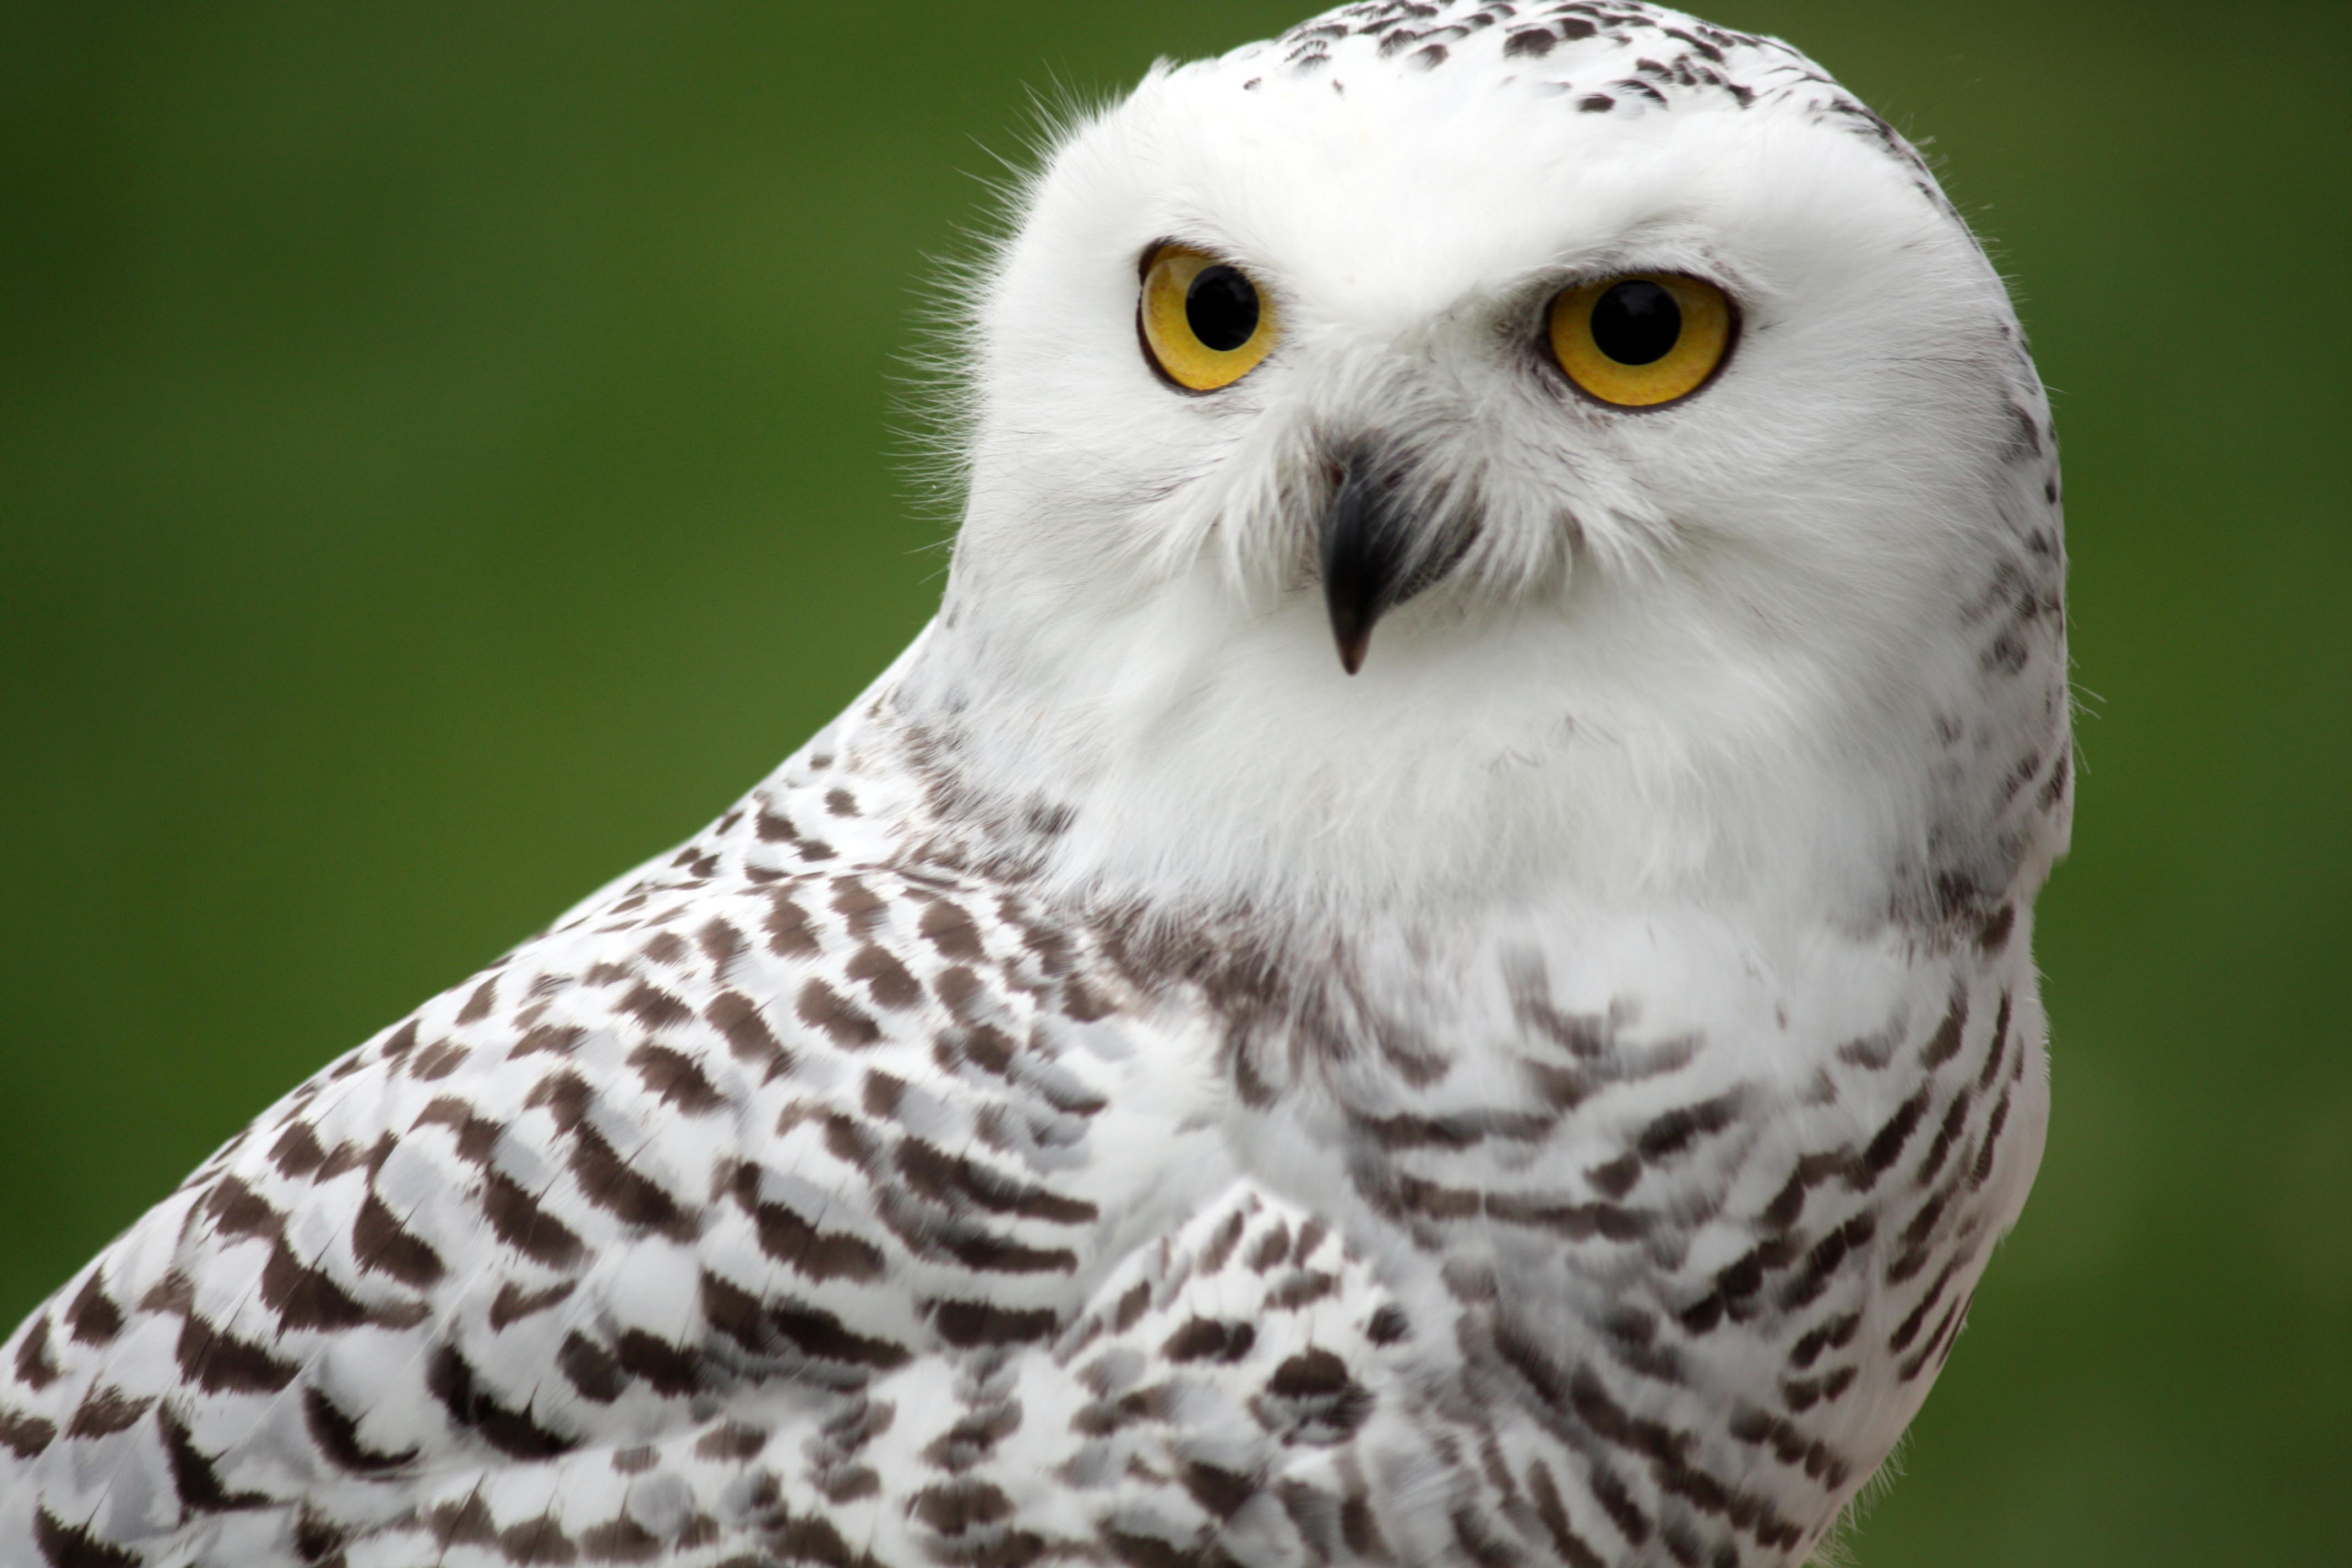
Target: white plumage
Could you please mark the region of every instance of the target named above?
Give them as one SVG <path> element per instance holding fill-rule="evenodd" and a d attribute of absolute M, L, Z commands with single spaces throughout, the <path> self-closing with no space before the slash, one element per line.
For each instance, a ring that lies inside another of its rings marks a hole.
<path fill-rule="evenodd" d="M 37 1311 L 0 1353 L 0 1563 L 925 1563 L 1777 1564 L 1801 1562 L 1898 1438 L 1960 1329 L 1971 1287 L 2031 1184 L 2047 1106 L 2030 915 L 2070 813 L 2057 473 L 2045 403 L 2000 282 L 1911 150 L 1801 55 L 1648 5 L 1353 5 L 1218 60 L 1153 72 L 1128 101 L 1068 131 L 1028 190 L 972 324 L 967 514 L 940 617 L 862 700 L 710 829 L 329 1068 L 260 1119 Z M 1580 381 L 1559 333 L 1645 331 L 1671 283 L 1685 353 L 1706 300 L 1727 300 L 1727 349 L 1677 395 L 1636 405 Z M 1235 292 L 1168 318 L 1237 365 L 1225 326 L 1270 353 L 1212 391 L 1184 384 L 1150 314 L 1170 246 Z"/>

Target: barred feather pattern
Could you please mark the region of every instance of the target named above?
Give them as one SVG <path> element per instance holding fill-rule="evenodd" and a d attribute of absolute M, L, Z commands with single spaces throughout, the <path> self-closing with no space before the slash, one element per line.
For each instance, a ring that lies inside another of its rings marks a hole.
<path fill-rule="evenodd" d="M 0 1364 L 0 1558 L 67 1563 L 739 1562 L 1784 1563 L 1800 1559 L 1889 1447 L 1958 1334 L 1986 1248 L 2014 1211 L 2039 1110 L 2041 1027 L 2013 909 L 1902 975 L 1877 1029 L 1816 1037 L 1769 1058 L 1719 1028 L 1644 1026 L 1644 999 L 1582 989 L 1592 970 L 1502 943 L 1481 974 L 1436 955 L 1458 1034 L 1412 1005 L 1432 978 L 1358 952 L 1306 987 L 1223 929 L 1156 934 L 1124 918 L 1067 919 L 974 873 L 888 852 L 931 837 L 919 802 L 890 798 L 900 756 L 886 688 L 843 736 L 829 734 L 677 856 L 336 1062 L 241 1134 L 16 1332 Z"/>

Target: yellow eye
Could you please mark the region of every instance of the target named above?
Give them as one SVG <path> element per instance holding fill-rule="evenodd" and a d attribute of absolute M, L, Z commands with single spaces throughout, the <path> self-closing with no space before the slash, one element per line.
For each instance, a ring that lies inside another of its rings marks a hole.
<path fill-rule="evenodd" d="M 1140 306 L 1140 327 L 1145 344 L 1158 370 L 1179 386 L 1196 392 L 1212 392 L 1237 382 L 1264 359 L 1280 334 L 1275 310 L 1252 279 L 1238 268 L 1197 249 L 1172 244 L 1158 247 L 1146 265 Z"/>
<path fill-rule="evenodd" d="M 1560 366 L 1578 387 L 1604 404 L 1626 407 L 1654 407 L 1685 397 L 1704 385 L 1722 363 L 1731 345 L 1736 320 L 1730 300 L 1716 286 L 1684 275 L 1637 274 L 1606 279 L 1568 289 L 1554 300 L 1549 313 L 1548 340 Z"/>

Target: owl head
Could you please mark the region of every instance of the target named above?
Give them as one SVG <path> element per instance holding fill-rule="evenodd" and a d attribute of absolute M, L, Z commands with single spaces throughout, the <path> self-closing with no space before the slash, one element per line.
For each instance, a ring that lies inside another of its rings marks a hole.
<path fill-rule="evenodd" d="M 1816 896 L 1850 917 L 1924 920 L 2002 889 L 2063 835 L 2009 807 L 2045 791 L 2065 752 L 2056 470 L 2045 402 L 2001 281 L 1909 145 L 1792 48 L 1641 5 L 1351 5 L 1213 61 L 1156 68 L 1129 99 L 1065 127 L 1019 200 L 1010 237 L 971 291 L 967 508 L 929 685 L 964 711 L 977 774 L 1053 780 L 1072 810 L 1066 874 L 1161 885 L 1273 877 L 1332 896 L 1430 897 L 1560 878 L 1618 897 Z"/>

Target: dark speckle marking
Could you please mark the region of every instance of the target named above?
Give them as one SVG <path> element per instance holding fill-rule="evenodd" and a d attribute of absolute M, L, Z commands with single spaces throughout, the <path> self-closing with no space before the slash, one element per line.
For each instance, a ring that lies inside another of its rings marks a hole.
<path fill-rule="evenodd" d="M 1977 1080 L 1977 1089 L 1979 1093 L 1989 1091 L 1998 1076 L 2009 1037 L 2012 1016 L 2012 996 L 2006 991 L 2002 994 L 1991 1036 L 1988 1043 L 1986 1062 Z"/>
<path fill-rule="evenodd" d="M 1825 1351 L 1843 1349 L 1852 1342 L 1861 1325 L 1862 1316 L 1859 1312 L 1843 1315 L 1806 1332 L 1792 1349 L 1789 1359 L 1791 1366 L 1800 1371 L 1811 1368 Z"/>
<path fill-rule="evenodd" d="M 271 1148 L 269 1157 L 281 1175 L 292 1180 L 310 1175 L 326 1163 L 327 1152 L 309 1123 L 298 1120 L 289 1124 Z"/>
<path fill-rule="evenodd" d="M 584 1030 L 576 1026 L 541 1026 L 529 1030 L 509 1053 L 509 1059 L 542 1053 L 559 1057 L 569 1056 L 585 1034 Z"/>
<path fill-rule="evenodd" d="M 848 977 L 863 984 L 876 1003 L 886 1009 L 898 1010 L 908 1008 L 922 999 L 922 987 L 898 958 L 878 944 L 868 942 L 853 956 L 845 968 Z"/>
<path fill-rule="evenodd" d="M 642 1020 L 650 1028 L 660 1029 L 673 1028 L 692 1017 L 692 1009 L 676 996 L 641 981 L 620 1000 L 620 1008 Z"/>
<path fill-rule="evenodd" d="M 1879 1131 L 1848 1173 L 1848 1185 L 1856 1191 L 1866 1190 L 1897 1160 L 1928 1107 L 1930 1089 L 1923 1088 L 1904 1102 Z"/>
<path fill-rule="evenodd" d="M 1596 1189 L 1612 1199 L 1621 1199 L 1627 1195 L 1639 1182 L 1643 1168 L 1640 1153 L 1630 1152 L 1611 1161 L 1586 1170 L 1586 1178 Z"/>
<path fill-rule="evenodd" d="M 1248 1323 L 1194 1317 L 1177 1329 L 1160 1347 L 1160 1354 L 1174 1362 L 1184 1363 L 1203 1360 L 1233 1363 L 1244 1358 L 1255 1342 L 1255 1330 Z"/>
<path fill-rule="evenodd" d="M 696 1222 L 667 1192 L 625 1160 L 594 1128 L 583 1122 L 573 1133 L 570 1167 L 584 1196 L 630 1227 L 655 1231 L 676 1240 L 690 1240 L 698 1232 Z"/>
<path fill-rule="evenodd" d="M 1531 1461 L 1527 1479 L 1528 1491 L 1534 1502 L 1537 1514 L 1559 1557 L 1571 1568 L 1607 1568 L 1606 1561 L 1589 1541 L 1576 1531 L 1570 1522 L 1559 1487 L 1547 1465 L 1540 1458 Z"/>
<path fill-rule="evenodd" d="M 984 960 L 985 952 L 977 926 L 966 910 L 945 900 L 934 900 L 928 905 L 919 923 L 919 932 L 946 958 L 961 963 Z"/>
<path fill-rule="evenodd" d="M 1373 1396 L 1353 1380 L 1344 1361 L 1328 1350 L 1313 1348 L 1292 1354 L 1278 1365 L 1265 1385 L 1266 1395 L 1294 1407 L 1305 1425 L 1318 1429 L 1325 1440 L 1344 1436 L 1357 1429 L 1372 1412 Z M 1269 1412 L 1261 1406 L 1260 1419 L 1265 1421 Z"/>
<path fill-rule="evenodd" d="M 1653 1164 L 1681 1153 L 1696 1142 L 1731 1125 L 1737 1115 L 1740 1097 L 1737 1090 L 1699 1104 L 1669 1110 L 1654 1120 L 1643 1131 L 1635 1147 L 1643 1160 Z"/>
<path fill-rule="evenodd" d="M 55 1423 L 0 1405 L 0 1446 L 7 1448 L 20 1459 L 29 1459 L 45 1451 L 56 1438 Z"/>
<path fill-rule="evenodd" d="M 231 1493 L 217 1473 L 215 1458 L 199 1450 L 187 1426 L 168 1409 L 159 1416 L 159 1426 L 165 1439 L 166 1453 L 175 1489 L 183 1508 L 194 1512 L 221 1512 L 268 1506 L 274 1500 L 257 1492 Z"/>
<path fill-rule="evenodd" d="M 1973 1092 L 1964 1088 L 1951 1102 L 1915 1179 L 1915 1184 L 1923 1186 L 1933 1181 L 1942 1167 L 1961 1133 L 1973 1101 Z"/>
<path fill-rule="evenodd" d="M 1850 1253 L 1867 1244 L 1876 1235 L 1876 1217 L 1867 1212 L 1858 1215 L 1822 1238 L 1806 1257 L 1802 1269 L 1782 1290 L 1780 1300 L 1783 1310 L 1794 1310 L 1816 1300 Z"/>
<path fill-rule="evenodd" d="M 705 1017 L 729 1043 L 730 1052 L 740 1062 L 764 1064 L 769 1079 L 792 1069 L 794 1060 L 793 1054 L 785 1049 L 766 1023 L 758 1005 L 743 994 L 730 991 L 722 993 L 705 1008 Z"/>
<path fill-rule="evenodd" d="M 49 1345 L 49 1321 L 45 1317 L 36 1317 L 19 1342 L 14 1365 L 16 1380 L 37 1391 L 45 1389 L 62 1373 Z"/>
<path fill-rule="evenodd" d="M 881 1040 L 881 1030 L 874 1017 L 846 1001 L 822 979 L 811 978 L 803 988 L 796 1007 L 797 1015 L 805 1025 L 824 1031 L 835 1044 L 851 1048 L 867 1047 Z"/>
<path fill-rule="evenodd" d="M 948 1300 L 930 1303 L 933 1326 L 946 1343 L 960 1349 L 1034 1342 L 1050 1338 L 1055 1327 L 1055 1314 L 1049 1309 L 1021 1310 L 1002 1308 L 984 1302 Z"/>
<path fill-rule="evenodd" d="M 303 1265 L 281 1238 L 263 1269 L 259 1290 L 264 1301 L 278 1313 L 281 1329 L 290 1331 L 309 1330 L 343 1331 L 368 1321 L 370 1313 L 322 1271 Z M 414 1316 L 420 1321 L 424 1311 L 420 1305 Z"/>
<path fill-rule="evenodd" d="M 110 1342 L 120 1333 L 125 1321 L 121 1309 L 105 1291 L 102 1274 L 94 1271 L 64 1313 L 63 1321 L 76 1342 L 100 1347 Z"/>
<path fill-rule="evenodd" d="M 725 1101 L 690 1057 L 665 1047 L 650 1043 L 639 1047 L 628 1057 L 628 1065 L 635 1069 L 647 1089 L 681 1112 L 690 1115 L 703 1115 L 719 1109 Z"/>
<path fill-rule="evenodd" d="M 135 1552 L 108 1544 L 82 1526 L 65 1523 L 44 1507 L 37 1508 L 34 1523 L 36 1541 L 45 1562 L 54 1568 L 141 1568 L 143 1560 Z"/>
<path fill-rule="evenodd" d="M 443 1040 L 435 1043 L 416 1054 L 409 1064 L 410 1076 L 421 1081 L 434 1081 L 447 1078 L 458 1069 L 471 1055 L 470 1049 L 452 1040 Z"/>
<path fill-rule="evenodd" d="M 475 1368 L 453 1344 L 445 1344 L 430 1358 L 425 1383 L 454 1425 L 476 1431 L 491 1447 L 511 1458 L 528 1460 L 551 1458 L 570 1451 L 576 1445 L 570 1439 L 540 1425 L 527 1409 L 509 1408 L 479 1384 Z"/>
<path fill-rule="evenodd" d="M 1969 1181 L 1972 1188 L 1981 1188 L 1992 1174 L 1996 1145 L 2004 1129 L 2011 1104 L 2010 1091 L 2004 1089 L 1990 1115 L 1976 1163 L 1970 1173 Z"/>
<path fill-rule="evenodd" d="M 762 1199 L 760 1189 L 760 1173 L 756 1165 L 739 1165 L 732 1183 L 734 1199 L 753 1217 L 761 1252 L 813 1281 L 844 1279 L 868 1284 L 882 1277 L 887 1260 L 878 1247 L 851 1234 L 823 1229 L 789 1206 Z"/>
<path fill-rule="evenodd" d="M 1946 1016 L 1922 1053 L 1921 1065 L 1925 1070 L 1933 1073 L 1950 1061 L 1960 1048 L 1969 1014 L 1968 1003 L 1964 994 L 1956 994 Z"/>
<path fill-rule="evenodd" d="M 155 1403 L 154 1396 L 133 1397 L 112 1386 L 98 1385 L 87 1392 L 65 1430 L 68 1437 L 100 1437 L 122 1431 L 135 1425 Z"/>
<path fill-rule="evenodd" d="M 486 1167 L 503 1131 L 502 1125 L 479 1115 L 467 1100 L 444 1095 L 428 1104 L 412 1125 L 412 1131 L 430 1125 L 446 1125 L 454 1133 L 459 1156 L 472 1164 Z"/>
<path fill-rule="evenodd" d="M 211 1393 L 276 1394 L 293 1382 L 298 1368 L 258 1344 L 238 1339 L 192 1312 L 186 1317 L 175 1350 L 175 1357 L 184 1375 Z"/>
<path fill-rule="evenodd" d="M 352 1227 L 353 1255 L 362 1271 L 377 1272 L 420 1289 L 438 1282 L 444 1271 L 441 1259 L 431 1247 L 407 1230 L 378 1194 L 371 1191 Z"/>
<path fill-rule="evenodd" d="M 572 1294 L 577 1287 L 576 1280 L 564 1280 L 544 1289 L 534 1291 L 527 1289 L 510 1279 L 501 1287 L 489 1310 L 489 1321 L 494 1330 L 502 1331 L 509 1325 L 560 1304 Z"/>
<path fill-rule="evenodd" d="M 785 890 L 778 889 L 770 892 L 770 911 L 763 924 L 769 950 L 782 957 L 802 957 L 814 955 L 821 948 L 814 928 L 806 915 Z"/>
<path fill-rule="evenodd" d="M 870 932 L 879 925 L 887 911 L 887 901 L 856 877 L 844 876 L 835 879 L 832 906 L 852 931 L 862 934 Z"/>
<path fill-rule="evenodd" d="M 697 934 L 697 944 L 718 970 L 722 971 L 747 950 L 749 945 L 741 931 L 724 919 L 715 918 L 706 923 Z"/>
<path fill-rule="evenodd" d="M 741 1463 L 756 1458 L 767 1447 L 771 1434 L 757 1427 L 736 1422 L 727 1422 L 712 1430 L 696 1443 L 695 1451 L 698 1458 L 714 1460 Z"/>
<path fill-rule="evenodd" d="M 580 1238 L 559 1221 L 544 1212 L 527 1190 L 501 1173 L 493 1172 L 486 1178 L 482 1199 L 484 1214 L 501 1240 L 534 1260 L 551 1268 L 570 1268 L 581 1262 L 584 1250 Z"/>
<path fill-rule="evenodd" d="M 456 1022 L 461 1026 L 478 1022 L 489 1016 L 496 1005 L 498 978 L 495 974 L 485 980 L 476 988 L 457 1016 Z"/>
<path fill-rule="evenodd" d="M 282 1218 L 271 1205 L 235 1175 L 224 1176 L 207 1196 L 203 1208 L 222 1236 L 275 1240 L 282 1227 Z"/>

